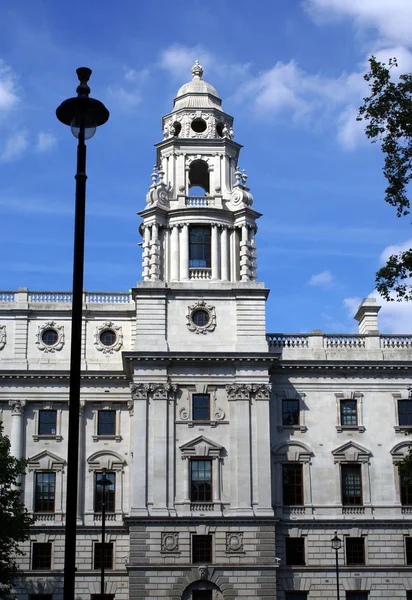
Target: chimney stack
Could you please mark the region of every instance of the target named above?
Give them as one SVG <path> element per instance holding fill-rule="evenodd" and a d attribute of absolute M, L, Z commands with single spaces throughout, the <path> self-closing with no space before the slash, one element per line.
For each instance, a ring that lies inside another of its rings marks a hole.
<path fill-rule="evenodd" d="M 362 301 L 354 318 L 358 321 L 359 325 L 359 333 L 362 334 L 374 335 L 379 333 L 378 328 L 378 321 L 377 316 L 381 306 L 377 305 L 375 298 L 367 298 Z"/>

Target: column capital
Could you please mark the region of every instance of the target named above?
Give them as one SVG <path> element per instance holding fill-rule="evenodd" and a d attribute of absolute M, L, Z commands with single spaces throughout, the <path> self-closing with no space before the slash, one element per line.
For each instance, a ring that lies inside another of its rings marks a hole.
<path fill-rule="evenodd" d="M 9 400 L 8 404 L 12 409 L 12 415 L 22 415 L 24 411 L 26 404 L 26 400 Z"/>

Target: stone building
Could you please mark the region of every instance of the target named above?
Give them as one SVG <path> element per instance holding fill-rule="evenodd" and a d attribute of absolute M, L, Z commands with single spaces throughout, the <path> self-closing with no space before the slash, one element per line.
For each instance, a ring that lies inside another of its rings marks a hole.
<path fill-rule="evenodd" d="M 399 479 L 395 462 L 406 453 L 412 421 L 412 402 L 408 389 L 412 382 L 412 336 L 381 335 L 378 330 L 378 305 L 369 298 L 362 303 L 355 318 L 359 323 L 359 335 L 267 334 L 264 326 L 268 291 L 257 278 L 255 235 L 260 214 L 254 209 L 245 171 L 237 168 L 241 146 L 235 141 L 232 117 L 223 112 L 217 90 L 203 80 L 202 67 L 196 61 L 190 82 L 180 87 L 171 112 L 163 118 L 163 139 L 156 147 L 157 156 L 140 228 L 143 241 L 143 278 L 130 293 L 84 293 L 78 513 L 77 597 L 86 600 L 99 594 L 99 566 L 105 562 L 107 600 L 146 599 L 201 600 L 247 598 L 274 600 L 318 600 L 336 597 L 335 553 L 330 544 L 336 530 L 343 544 L 339 554 L 341 599 L 360 600 L 379 598 L 412 598 L 412 494 Z M 67 444 L 71 293 L 33 292 L 23 289 L 0 293 L 0 415 L 16 456 L 30 459 L 23 485 L 24 501 L 35 520 L 16 584 L 17 600 L 62 600 Z M 104 469 L 109 477 L 106 549 L 102 556 L 100 531 L 102 490 L 98 483 Z"/>

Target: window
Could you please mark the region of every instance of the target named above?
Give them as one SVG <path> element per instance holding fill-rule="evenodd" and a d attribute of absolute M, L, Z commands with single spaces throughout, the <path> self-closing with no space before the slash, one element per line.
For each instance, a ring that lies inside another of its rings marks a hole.
<path fill-rule="evenodd" d="M 412 591 L 407 591 L 407 595 L 406 600 L 412 600 Z"/>
<path fill-rule="evenodd" d="M 35 512 L 54 512 L 55 508 L 55 482 L 56 476 L 54 472 L 36 472 L 35 493 Z"/>
<path fill-rule="evenodd" d="M 115 595 L 113 594 L 102 594 L 104 595 L 98 594 L 92 594 L 91 596 L 91 600 L 113 600 L 115 599 Z"/>
<path fill-rule="evenodd" d="M 57 410 L 40 410 L 39 414 L 38 435 L 56 435 L 56 430 Z"/>
<path fill-rule="evenodd" d="M 192 563 L 212 563 L 212 535 L 192 535 Z"/>
<path fill-rule="evenodd" d="M 399 426 L 412 426 L 412 400 L 398 400 L 398 410 Z"/>
<path fill-rule="evenodd" d="M 212 502 L 212 465 L 211 460 L 191 460 L 191 502 Z"/>
<path fill-rule="evenodd" d="M 211 268 L 211 232 L 210 227 L 200 226 L 195 226 L 189 228 L 189 268 Z"/>
<path fill-rule="evenodd" d="M 102 410 L 98 412 L 98 422 L 97 435 L 115 435 L 116 417 L 116 411 L 112 410 Z"/>
<path fill-rule="evenodd" d="M 308 596 L 307 592 L 286 592 L 285 595 L 285 600 L 307 600 Z"/>
<path fill-rule="evenodd" d="M 193 420 L 210 420 L 210 398 L 209 394 L 193 394 L 192 399 L 193 406 L 192 415 Z"/>
<path fill-rule="evenodd" d="M 213 594 L 212 590 L 193 590 L 192 593 L 192 600 L 212 600 L 213 596 Z"/>
<path fill-rule="evenodd" d="M 32 570 L 51 570 L 52 543 L 38 543 L 34 542 L 32 548 Z"/>
<path fill-rule="evenodd" d="M 117 337 L 115 331 L 114 331 L 110 329 L 105 329 L 100 335 L 100 340 L 103 345 L 108 347 L 113 346 L 116 342 Z"/>
<path fill-rule="evenodd" d="M 113 543 L 107 543 L 107 541 L 104 545 L 104 569 L 113 569 Z M 94 543 L 94 569 L 101 569 L 102 565 L 102 549 L 103 543 Z"/>
<path fill-rule="evenodd" d="M 341 422 L 341 426 L 358 426 L 357 407 L 357 400 L 341 400 L 340 405 Z"/>
<path fill-rule="evenodd" d="M 346 592 L 346 600 L 368 600 L 368 592 L 358 592 L 354 591 L 356 592 Z"/>
<path fill-rule="evenodd" d="M 406 564 L 411 566 L 412 562 L 412 537 L 408 536 L 406 537 L 405 538 L 405 546 L 406 560 Z"/>
<path fill-rule="evenodd" d="M 41 338 L 44 344 L 48 346 L 54 346 L 59 340 L 59 336 L 58 332 L 54 329 L 50 328 L 48 328 L 43 331 Z"/>
<path fill-rule="evenodd" d="M 299 425 L 299 399 L 283 399 L 282 404 L 282 422 L 283 426 L 290 426 Z"/>
<path fill-rule="evenodd" d="M 286 565 L 305 565 L 305 551 L 304 538 L 300 537 L 286 537 L 285 541 Z"/>
<path fill-rule="evenodd" d="M 29 595 L 29 600 L 52 600 L 52 594 L 35 594 L 33 595 Z"/>
<path fill-rule="evenodd" d="M 304 501 L 303 496 L 303 481 L 302 464 L 282 464 L 283 490 L 283 505 L 303 505 Z"/>
<path fill-rule="evenodd" d="M 342 487 L 342 505 L 362 505 L 362 495 L 361 472 L 361 466 L 354 464 L 348 464 L 344 465 L 341 465 Z"/>
<path fill-rule="evenodd" d="M 346 537 L 346 565 L 365 565 L 365 549 L 364 538 L 360 537 Z"/>
<path fill-rule="evenodd" d="M 404 505 L 412 505 L 412 485 L 408 484 L 405 482 L 405 478 L 401 476 L 400 478 L 401 500 L 401 504 Z"/>
<path fill-rule="evenodd" d="M 111 484 L 105 486 L 105 494 L 106 512 L 115 512 L 115 486 L 116 476 L 114 472 L 106 472 L 106 476 L 111 482 Z M 98 482 L 102 478 L 103 474 L 102 470 L 95 473 L 95 483 L 94 506 L 94 511 L 97 513 L 102 511 L 103 493 L 103 486 L 99 485 Z"/>

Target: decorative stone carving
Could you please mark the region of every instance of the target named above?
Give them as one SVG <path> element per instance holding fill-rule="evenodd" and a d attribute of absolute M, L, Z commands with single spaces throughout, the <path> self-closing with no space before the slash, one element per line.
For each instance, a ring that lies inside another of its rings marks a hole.
<path fill-rule="evenodd" d="M 179 552 L 179 533 L 162 532 L 161 537 L 161 548 L 162 552 Z"/>
<path fill-rule="evenodd" d="M 120 326 L 116 326 L 112 321 L 107 321 L 97 327 L 94 336 L 95 339 L 94 344 L 97 350 L 105 354 L 113 354 L 113 352 L 119 351 L 123 344 L 123 338 L 122 329 Z M 101 335 L 105 330 L 109 330 L 114 332 L 116 337 L 114 345 L 108 346 L 101 342 Z"/>
<path fill-rule="evenodd" d="M 0 325 L 0 350 L 1 350 L 5 347 L 6 343 L 6 326 L 4 325 Z"/>
<path fill-rule="evenodd" d="M 155 206 L 160 205 L 165 206 L 169 206 L 169 194 L 171 190 L 164 181 L 164 171 L 160 169 L 155 165 L 153 171 L 151 175 L 152 183 L 146 196 L 146 203 L 150 206 Z"/>
<path fill-rule="evenodd" d="M 208 569 L 206 565 L 199 565 L 198 568 L 199 578 L 202 580 L 207 580 L 208 578 Z"/>
<path fill-rule="evenodd" d="M 137 384 L 134 383 L 130 384 L 130 388 L 133 400 L 134 399 L 146 399 L 148 394 L 149 389 L 149 385 L 147 384 L 141 383 Z"/>
<path fill-rule="evenodd" d="M 39 349 L 45 353 L 53 353 L 56 351 L 60 351 L 63 347 L 65 342 L 65 338 L 64 329 L 63 325 L 58 325 L 55 321 L 51 321 L 39 326 L 38 327 L 38 331 L 36 335 L 37 340 L 36 343 Z M 43 335 L 45 331 L 50 329 L 53 330 L 57 333 L 57 342 L 51 345 L 45 344 L 43 340 Z"/>
<path fill-rule="evenodd" d="M 231 126 L 228 126 L 225 122 L 225 124 L 222 131 L 222 137 L 230 139 L 233 139 L 234 137 L 234 132 Z"/>
<path fill-rule="evenodd" d="M 26 405 L 26 401 L 24 400 L 10 400 L 8 403 L 12 410 L 12 414 L 18 415 L 22 415 L 24 411 Z"/>
<path fill-rule="evenodd" d="M 223 410 L 221 408 L 217 407 L 216 408 L 214 415 L 215 420 L 222 420 L 225 418 L 225 414 Z"/>
<path fill-rule="evenodd" d="M 243 544 L 243 532 L 227 532 L 226 537 L 226 552 L 242 552 L 244 547 Z"/>
<path fill-rule="evenodd" d="M 236 384 L 226 385 L 226 389 L 229 400 L 244 399 L 248 400 L 253 390 L 253 386 L 250 384 L 246 384 Z"/>
<path fill-rule="evenodd" d="M 198 334 L 205 334 L 214 331 L 216 326 L 216 320 L 215 307 L 211 305 L 206 304 L 206 302 L 201 300 L 194 304 L 188 307 L 188 312 L 186 316 L 187 320 L 187 326 L 189 330 Z M 197 311 L 203 311 L 207 313 L 209 318 L 207 322 L 203 325 L 197 324 L 194 319 L 194 316 Z"/>
<path fill-rule="evenodd" d="M 180 409 L 179 413 L 180 419 L 185 421 L 189 419 L 189 415 L 188 410 L 184 407 Z"/>
<path fill-rule="evenodd" d="M 253 385 L 253 391 L 255 395 L 255 398 L 259 400 L 267 400 L 270 398 L 271 388 L 272 388 L 271 384 L 260 384 L 258 385 Z"/>
<path fill-rule="evenodd" d="M 146 399 L 151 392 L 153 399 L 166 399 L 171 397 L 175 395 L 178 389 L 177 384 L 173 384 L 169 382 L 163 383 L 150 383 L 149 384 L 143 383 L 136 384 L 134 383 L 130 385 L 133 400 L 134 399 Z"/>

